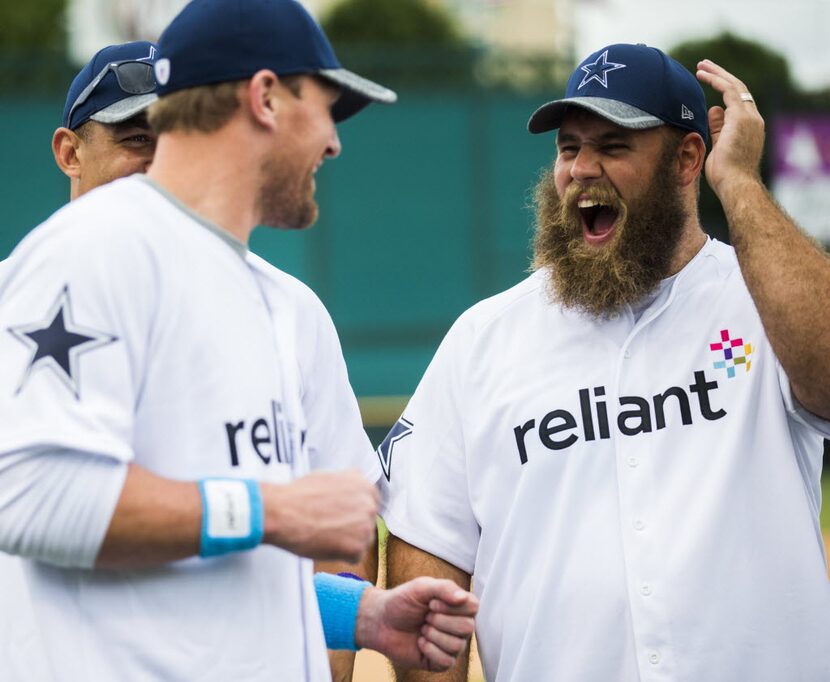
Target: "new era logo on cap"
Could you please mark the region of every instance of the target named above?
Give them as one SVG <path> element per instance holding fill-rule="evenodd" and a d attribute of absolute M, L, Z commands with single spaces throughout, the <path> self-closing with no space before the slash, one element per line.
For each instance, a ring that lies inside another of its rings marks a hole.
<path fill-rule="evenodd" d="M 575 70 L 569 79 L 564 97 L 542 105 L 529 119 L 528 128 L 531 133 L 540 133 L 558 128 L 568 108 L 574 106 L 587 109 L 622 127 L 637 129 L 647 129 L 667 124 L 700 134 L 704 140 L 708 140 L 707 108 L 702 88 L 693 75 L 679 63 L 658 49 L 641 44 L 615 44 L 604 47 L 587 57 Z"/>

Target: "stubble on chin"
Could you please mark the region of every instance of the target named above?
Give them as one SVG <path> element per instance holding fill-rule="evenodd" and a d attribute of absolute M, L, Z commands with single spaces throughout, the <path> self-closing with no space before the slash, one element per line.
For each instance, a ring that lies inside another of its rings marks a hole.
<path fill-rule="evenodd" d="M 313 175 L 306 176 L 300 183 L 291 173 L 289 169 L 284 169 L 273 163 L 265 163 L 261 174 L 264 179 L 259 198 L 259 209 L 262 225 L 277 228 L 296 230 L 308 228 L 316 222 L 319 210 L 314 197 L 314 186 Z"/>

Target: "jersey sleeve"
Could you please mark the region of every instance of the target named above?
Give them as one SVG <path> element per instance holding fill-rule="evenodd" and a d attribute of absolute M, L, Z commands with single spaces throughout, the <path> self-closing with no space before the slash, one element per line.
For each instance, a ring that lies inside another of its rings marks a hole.
<path fill-rule="evenodd" d="M 53 447 L 103 455 L 123 461 L 132 460 L 133 411 L 139 395 L 151 304 L 156 286 L 151 270 L 145 267 L 141 247 L 115 224 L 95 229 L 88 213 L 70 212 L 70 218 L 60 214 L 28 236 L 7 261 L 0 283 L 0 454 L 35 447 Z"/>
<path fill-rule="evenodd" d="M 372 483 L 380 478 L 380 469 L 363 426 L 356 398 L 350 384 L 346 366 L 338 336 L 331 318 L 319 299 L 309 292 L 313 300 L 309 302 L 298 326 L 297 350 L 299 355 L 302 390 L 302 402 L 307 424 L 307 441 L 311 468 L 317 470 L 339 470 L 356 468 Z"/>
<path fill-rule="evenodd" d="M 822 437 L 830 439 L 830 423 L 811 412 L 801 405 L 793 394 L 791 385 L 785 371 L 776 359 L 776 367 L 780 389 L 789 420 L 792 443 L 796 462 L 804 482 L 807 493 L 815 514 L 818 518 L 822 503 L 821 480 L 823 461 Z"/>
<path fill-rule="evenodd" d="M 813 432 L 830 439 L 830 422 L 807 410 L 798 400 L 793 393 L 791 385 L 785 371 L 782 366 L 778 362 L 777 367 L 779 382 L 785 406 L 790 417 L 793 420 L 801 426 L 809 429 Z"/>
<path fill-rule="evenodd" d="M 471 325 L 462 317 L 453 327 L 444 339 L 404 412 L 377 451 L 384 474 L 381 480 L 382 516 L 392 534 L 419 548 L 443 559 L 469 573 L 473 573 L 480 531 L 469 500 L 463 414 L 464 396 L 464 380 L 472 335 Z"/>

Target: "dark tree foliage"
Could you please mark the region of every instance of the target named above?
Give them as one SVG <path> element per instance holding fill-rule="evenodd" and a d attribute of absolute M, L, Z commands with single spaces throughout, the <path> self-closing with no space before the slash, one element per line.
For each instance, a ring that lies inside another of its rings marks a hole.
<path fill-rule="evenodd" d="M 769 130 L 772 117 L 780 110 L 790 108 L 803 96 L 797 93 L 786 58 L 760 43 L 743 38 L 727 32 L 712 38 L 685 42 L 670 50 L 671 55 L 694 74 L 698 62 L 706 57 L 723 67 L 744 82 L 752 94 Z M 702 221 L 705 229 L 721 240 L 728 240 L 727 224 L 718 200 L 705 182 L 703 181 L 700 204 Z M 723 105 L 722 96 L 708 86 L 703 86 L 708 106 Z M 765 153 L 762 162 L 761 173 L 765 182 L 769 182 L 769 154 Z M 769 138 L 767 138 L 767 151 L 769 148 Z"/>
<path fill-rule="evenodd" d="M 780 108 L 789 102 L 796 90 L 787 61 L 785 57 L 761 44 L 727 32 L 710 39 L 685 42 L 672 49 L 670 55 L 694 73 L 698 61 L 707 58 L 717 63 L 735 75 L 746 84 L 748 89 L 753 95 L 761 113 Z M 709 106 L 721 102 L 720 96 L 708 86 L 703 86 Z"/>
<path fill-rule="evenodd" d="M 65 16 L 66 0 L 40 0 L 28 2 L 24 0 L 0 0 L 0 46 L 4 51 L 34 49 L 59 51 L 64 49 L 65 35 Z"/>
<path fill-rule="evenodd" d="M 344 0 L 331 8 L 321 22 L 331 41 L 336 44 L 425 45 L 451 47 L 463 46 L 465 42 L 452 16 L 440 6 L 421 0 Z"/>
<path fill-rule="evenodd" d="M 413 84 L 434 87 L 450 84 L 457 85 L 472 82 L 475 52 L 462 34 L 453 17 L 445 8 L 428 0 L 343 0 L 331 8 L 322 19 L 321 23 L 341 59 L 348 67 L 395 87 Z"/>
<path fill-rule="evenodd" d="M 57 87 L 65 87 L 73 75 L 73 70 L 66 57 L 66 30 L 65 26 L 66 0 L 0 0 L 0 88 L 11 88 L 27 91 L 48 91 Z"/>

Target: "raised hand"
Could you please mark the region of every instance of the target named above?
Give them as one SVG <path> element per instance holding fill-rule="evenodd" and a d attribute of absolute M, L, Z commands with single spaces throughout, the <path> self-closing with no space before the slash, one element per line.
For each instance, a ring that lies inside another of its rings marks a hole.
<path fill-rule="evenodd" d="M 355 629 L 355 640 L 359 646 L 378 650 L 400 666 L 419 668 L 436 672 L 449 669 L 466 647 L 474 631 L 474 617 L 478 610 L 478 599 L 451 581 L 420 577 L 389 590 L 369 588 L 364 592 Z"/>
<path fill-rule="evenodd" d="M 721 193 L 730 182 L 740 183 L 746 180 L 759 181 L 759 165 L 764 145 L 764 122 L 746 86 L 732 74 L 710 60 L 702 60 L 698 65 L 696 76 L 702 82 L 709 85 L 723 96 L 724 106 L 714 106 L 710 108 L 708 116 L 712 148 L 705 165 L 706 178 L 715 193 L 723 200 Z"/>
<path fill-rule="evenodd" d="M 313 473 L 285 485 L 261 484 L 265 509 L 265 541 L 299 555 L 319 560 L 340 560 L 357 563 L 375 537 L 379 498 L 377 488 L 356 471 L 343 472 L 323 472 Z"/>

